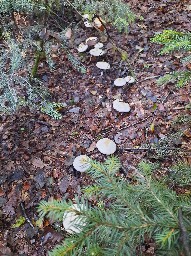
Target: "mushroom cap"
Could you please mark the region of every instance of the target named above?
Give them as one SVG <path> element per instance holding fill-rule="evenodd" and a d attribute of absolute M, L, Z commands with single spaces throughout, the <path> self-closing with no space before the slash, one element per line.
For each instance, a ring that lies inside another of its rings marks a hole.
<path fill-rule="evenodd" d="M 117 99 L 113 101 L 113 108 L 119 112 L 129 112 L 130 111 L 130 107 L 129 104 L 119 100 L 120 99 Z"/>
<path fill-rule="evenodd" d="M 95 44 L 94 47 L 95 48 L 102 48 L 103 47 L 103 43 L 99 42 Z"/>
<path fill-rule="evenodd" d="M 125 85 L 126 84 L 126 80 L 123 78 L 118 78 L 114 81 L 114 85 L 120 87 Z"/>
<path fill-rule="evenodd" d="M 108 155 L 113 154 L 116 150 L 116 144 L 111 140 L 107 138 L 102 138 L 104 139 L 100 139 L 97 143 L 96 146 L 101 153 L 104 154 Z"/>
<path fill-rule="evenodd" d="M 90 50 L 90 54 L 93 56 L 100 56 L 104 54 L 105 53 L 102 49 L 98 48 L 94 48 Z"/>
<path fill-rule="evenodd" d="M 90 46 L 92 46 L 96 45 L 97 41 L 98 43 L 98 38 L 96 37 L 90 37 L 86 39 L 86 44 Z"/>
<path fill-rule="evenodd" d="M 85 28 L 86 27 L 93 27 L 93 26 L 90 22 L 86 20 L 87 21 L 84 21 Z"/>
<path fill-rule="evenodd" d="M 78 52 L 84 52 L 88 49 L 88 45 L 83 43 L 81 43 L 78 47 L 78 49 L 77 47 Z"/>
<path fill-rule="evenodd" d="M 123 79 L 125 79 L 127 83 L 134 83 L 135 82 L 135 78 L 131 76 L 127 76 Z"/>
<path fill-rule="evenodd" d="M 81 227 L 78 227 L 78 225 L 83 226 L 87 225 L 86 224 L 85 218 L 82 218 L 75 214 L 76 213 L 71 211 L 67 210 L 69 211 L 65 211 L 63 218 L 63 226 L 66 231 L 71 234 L 74 233 L 80 233 L 81 231 Z M 77 204 L 74 204 L 70 207 L 73 209 L 80 211 L 80 209 Z"/>
<path fill-rule="evenodd" d="M 97 62 L 96 65 L 99 69 L 104 69 L 102 70 L 110 69 L 110 64 L 106 62 Z"/>
<path fill-rule="evenodd" d="M 86 155 L 81 155 L 79 156 L 78 156 L 74 159 L 73 166 L 76 170 L 80 172 L 84 172 L 90 168 L 91 166 L 91 164 L 89 162 L 90 158 Z"/>

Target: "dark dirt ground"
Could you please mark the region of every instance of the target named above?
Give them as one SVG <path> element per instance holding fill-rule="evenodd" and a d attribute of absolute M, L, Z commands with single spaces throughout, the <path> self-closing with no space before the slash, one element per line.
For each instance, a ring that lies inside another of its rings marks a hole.
<path fill-rule="evenodd" d="M 63 119 L 56 121 L 42 113 L 32 112 L 25 108 L 13 115 L 0 117 L 0 243 L 0 255 L 25 255 L 38 256 L 47 255 L 48 250 L 63 238 L 65 234 L 57 232 L 54 225 L 47 221 L 44 225 L 44 230 L 35 225 L 38 218 L 36 207 L 41 200 L 73 198 L 75 194 L 81 196 L 81 188 L 87 185 L 90 181 L 86 174 L 81 174 L 75 171 L 72 166 L 73 159 L 78 155 L 85 154 L 99 160 L 105 159 L 94 146 L 99 138 L 106 137 L 116 141 L 118 149 L 116 153 L 123 165 L 123 174 L 127 177 L 144 156 L 154 161 L 156 160 L 145 152 L 125 150 L 158 140 L 168 134 L 182 129 L 188 131 L 191 127 L 181 127 L 172 123 L 178 115 L 190 115 L 189 110 L 185 110 L 185 106 L 191 103 L 191 92 L 190 85 L 178 90 L 173 84 L 160 87 L 155 83 L 157 77 L 181 67 L 178 56 L 159 56 L 160 46 L 150 43 L 150 39 L 155 33 L 167 29 L 173 29 L 191 32 L 191 6 L 189 1 L 141 1 L 133 0 L 128 2 L 134 12 L 144 18 L 138 21 L 130 27 L 129 35 L 120 34 L 108 25 L 108 31 L 116 44 L 128 52 L 130 67 L 136 78 L 135 83 L 122 89 L 112 87 L 114 79 L 121 75 L 130 75 L 129 65 L 124 65 L 121 61 L 120 55 L 108 49 L 107 55 L 101 58 L 110 63 L 112 68 L 105 73 L 102 77 L 99 70 L 94 66 L 97 59 L 90 59 L 88 55 L 83 57 L 84 64 L 89 71 L 83 75 L 74 70 L 62 51 L 54 53 L 54 59 L 56 66 L 55 72 L 51 72 L 44 61 L 41 65 L 38 73 L 43 82 L 49 89 L 53 96 L 53 100 L 67 103 L 67 107 L 62 110 Z M 112 107 L 112 101 L 120 94 L 123 100 L 130 104 L 131 110 L 129 114 L 119 114 Z M 97 35 L 97 31 L 85 33 L 82 27 L 76 36 L 78 44 L 90 35 Z M 20 228 L 12 228 L 12 224 L 21 216 L 27 217 L 31 221 L 26 221 Z M 180 147 L 191 149 L 190 136 L 181 139 Z M 177 158 L 166 158 L 163 165 L 168 166 Z M 154 121 L 155 127 L 154 132 L 150 132 L 150 126 Z M 189 152 L 184 159 L 191 162 Z M 72 52 L 77 55 L 77 52 L 73 46 Z M 154 255 L 148 251 L 145 255 Z"/>

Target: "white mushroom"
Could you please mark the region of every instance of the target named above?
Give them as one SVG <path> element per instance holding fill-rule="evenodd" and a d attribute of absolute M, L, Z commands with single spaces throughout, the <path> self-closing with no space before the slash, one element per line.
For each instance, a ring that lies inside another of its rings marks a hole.
<path fill-rule="evenodd" d="M 90 158 L 86 155 L 79 155 L 81 156 L 77 156 L 74 160 L 73 165 L 76 170 L 80 172 L 84 172 L 90 168 L 91 164 L 89 162 Z"/>
<path fill-rule="evenodd" d="M 134 83 L 135 82 L 135 78 L 131 76 L 128 76 L 123 79 L 125 79 L 127 83 Z"/>
<path fill-rule="evenodd" d="M 100 56 L 104 54 L 105 53 L 102 49 L 96 48 L 90 50 L 90 54 L 93 56 Z"/>
<path fill-rule="evenodd" d="M 93 27 L 93 26 L 89 21 L 85 20 L 84 23 L 85 27 Z"/>
<path fill-rule="evenodd" d="M 98 43 L 94 45 L 94 48 L 102 48 L 103 47 L 103 43 L 98 42 Z"/>
<path fill-rule="evenodd" d="M 92 46 L 96 45 L 96 44 L 98 40 L 98 38 L 96 37 L 90 37 L 86 39 L 86 44 L 90 45 L 88 46 Z"/>
<path fill-rule="evenodd" d="M 116 144 L 111 140 L 107 138 L 102 138 L 104 139 L 100 139 L 97 143 L 96 146 L 101 153 L 104 154 L 108 155 L 113 154 L 116 150 Z"/>
<path fill-rule="evenodd" d="M 88 49 L 88 45 L 83 43 L 81 43 L 78 47 L 78 49 L 77 47 L 78 52 L 81 52 L 79 53 L 84 52 Z"/>
<path fill-rule="evenodd" d="M 126 84 L 126 80 L 123 78 L 118 78 L 114 81 L 114 85 L 120 87 L 125 85 Z"/>
<path fill-rule="evenodd" d="M 99 69 L 101 69 L 105 70 L 110 69 L 110 64 L 106 62 L 97 62 L 96 65 Z"/>
<path fill-rule="evenodd" d="M 129 112 L 130 111 L 130 107 L 129 104 L 119 100 L 120 99 L 117 99 L 113 101 L 113 108 L 119 112 Z"/>
<path fill-rule="evenodd" d="M 81 217 L 78 215 L 73 211 L 71 211 L 68 209 L 69 210 L 65 211 L 63 218 L 63 226 L 66 231 L 71 234 L 74 233 L 80 233 L 82 229 L 83 228 L 81 227 L 86 225 L 86 219 Z M 72 210 L 73 209 L 79 211 L 80 211 L 80 209 L 77 204 L 73 204 L 70 209 Z M 80 206 L 81 208 L 81 205 Z"/>

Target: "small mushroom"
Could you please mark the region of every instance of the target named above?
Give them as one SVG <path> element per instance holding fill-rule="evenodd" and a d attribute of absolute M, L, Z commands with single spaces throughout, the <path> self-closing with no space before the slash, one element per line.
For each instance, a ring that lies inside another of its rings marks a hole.
<path fill-rule="evenodd" d="M 96 146 L 101 153 L 104 154 L 108 155 L 113 154 L 116 150 L 116 144 L 111 140 L 107 138 L 102 138 L 104 139 L 100 139 L 97 143 Z"/>
<path fill-rule="evenodd" d="M 125 112 L 123 113 L 128 112 L 130 111 L 130 107 L 129 104 L 119 100 L 120 99 L 117 99 L 113 101 L 113 108 L 119 112 Z"/>
<path fill-rule="evenodd" d="M 96 65 L 99 69 L 101 69 L 105 70 L 110 69 L 110 64 L 106 62 L 97 62 Z"/>
<path fill-rule="evenodd" d="M 130 83 L 134 83 L 135 82 L 135 78 L 131 76 L 127 76 L 123 79 L 127 80 L 125 81 L 130 84 Z"/>
<path fill-rule="evenodd" d="M 93 56 L 100 56 L 104 54 L 105 53 L 102 49 L 98 48 L 94 48 L 90 50 L 90 54 Z"/>
<path fill-rule="evenodd" d="M 97 44 L 98 40 L 98 38 L 96 37 L 90 37 L 86 39 L 86 44 L 89 46 L 93 46 Z"/>
<path fill-rule="evenodd" d="M 84 23 L 85 27 L 93 27 L 93 25 L 87 20 L 85 20 Z"/>
<path fill-rule="evenodd" d="M 83 228 L 81 227 L 86 225 L 86 219 L 81 217 L 78 215 L 73 211 L 72 211 L 66 210 L 63 217 L 63 226 L 66 231 L 71 234 L 76 233 L 80 233 L 82 229 Z M 80 211 L 80 209 L 77 204 L 73 204 L 71 207 L 71 209 L 73 209 L 77 211 Z M 81 208 L 81 205 L 80 206 Z"/>
<path fill-rule="evenodd" d="M 74 159 L 73 166 L 76 170 L 80 172 L 84 172 L 90 168 L 91 166 L 91 164 L 89 162 L 90 158 L 86 155 L 81 155 L 79 156 L 78 156 Z"/>
<path fill-rule="evenodd" d="M 123 78 L 118 78 L 114 81 L 114 85 L 120 87 L 125 85 L 126 84 L 126 80 Z"/>
<path fill-rule="evenodd" d="M 81 53 L 86 51 L 88 49 L 88 45 L 83 43 L 82 43 L 78 46 L 77 50 L 79 50 L 77 51 Z"/>
<path fill-rule="evenodd" d="M 94 48 L 102 48 L 103 47 L 103 43 L 98 42 L 98 44 L 97 42 L 94 46 Z"/>

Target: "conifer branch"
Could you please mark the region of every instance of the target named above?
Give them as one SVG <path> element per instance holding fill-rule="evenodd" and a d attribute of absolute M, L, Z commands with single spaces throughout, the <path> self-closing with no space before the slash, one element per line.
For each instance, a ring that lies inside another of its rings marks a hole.
<path fill-rule="evenodd" d="M 179 224 L 181 232 L 181 235 L 180 239 L 182 240 L 183 246 L 185 252 L 185 256 L 191 256 L 191 248 L 189 244 L 189 238 L 188 233 L 184 224 L 183 219 L 182 209 L 180 207 L 178 210 L 178 214 Z"/>

